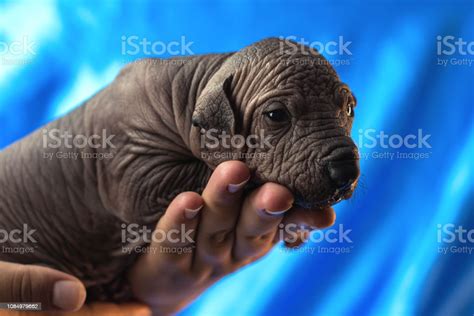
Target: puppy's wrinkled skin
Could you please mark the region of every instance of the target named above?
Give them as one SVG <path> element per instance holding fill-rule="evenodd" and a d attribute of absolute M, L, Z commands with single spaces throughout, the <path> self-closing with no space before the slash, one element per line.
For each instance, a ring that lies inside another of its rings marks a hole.
<path fill-rule="evenodd" d="M 323 207 L 349 197 L 354 189 L 359 175 L 357 150 L 349 135 L 354 115 L 355 99 L 347 86 L 342 83 L 333 69 L 322 56 L 312 49 L 279 39 L 268 39 L 252 45 L 236 53 L 198 56 L 167 60 L 147 59 L 125 67 L 115 81 L 72 113 L 44 127 L 46 131 L 57 129 L 77 135 L 113 135 L 112 146 L 83 148 L 62 146 L 56 149 L 45 145 L 44 133 L 41 129 L 0 153 L 0 221 L 2 229 L 11 230 L 27 224 L 33 229 L 35 242 L 5 243 L 7 247 L 33 247 L 34 251 L 27 254 L 0 252 L 0 260 L 47 265 L 75 275 L 85 282 L 90 299 L 119 300 L 130 294 L 120 277 L 138 255 L 121 251 L 123 246 L 132 246 L 122 241 L 122 225 L 134 223 L 152 228 L 174 196 L 183 191 L 201 191 L 214 168 L 222 161 L 234 159 L 244 160 L 253 172 L 251 183 L 255 185 L 271 181 L 287 186 L 294 194 L 296 204 L 305 207 Z M 206 132 L 218 135 L 253 137 L 250 146 L 226 146 L 221 142 L 215 146 L 209 146 Z M 105 159 L 81 158 L 84 154 L 112 156 Z M 263 135 L 265 139 L 256 140 L 253 135 Z M 144 241 L 138 240 L 132 245 L 142 245 Z M 78 153 L 80 158 L 69 158 Z"/>
<path fill-rule="evenodd" d="M 270 181 L 285 185 L 296 195 L 298 204 L 307 207 L 322 206 L 333 203 L 350 196 L 359 175 L 357 149 L 350 137 L 355 105 L 355 99 L 347 86 L 341 82 L 334 70 L 323 57 L 313 50 L 287 41 L 270 39 L 253 45 L 229 57 L 218 71 L 211 79 L 198 99 L 193 118 L 198 128 L 191 130 L 191 148 L 196 156 L 202 155 L 202 142 L 196 142 L 199 132 L 213 128 L 231 135 L 242 135 L 247 138 L 251 135 L 261 136 L 257 146 L 251 146 L 240 149 L 219 147 L 211 150 L 220 153 L 205 155 L 208 165 L 213 166 L 231 156 L 239 158 L 243 157 L 248 165 L 255 171 L 254 182 L 260 183 Z M 262 141 L 264 137 L 268 138 L 267 142 Z"/>

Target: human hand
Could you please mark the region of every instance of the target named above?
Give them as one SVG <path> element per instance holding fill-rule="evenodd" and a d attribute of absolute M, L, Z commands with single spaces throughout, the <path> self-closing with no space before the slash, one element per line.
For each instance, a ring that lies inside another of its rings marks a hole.
<path fill-rule="evenodd" d="M 258 188 L 245 197 L 242 189 L 251 174 L 245 164 L 237 161 L 230 161 L 220 164 L 212 175 L 202 195 L 191 192 L 182 193 L 174 199 L 157 225 L 156 230 L 165 233 L 175 230 L 194 230 L 190 235 L 195 244 L 186 239 L 175 242 L 168 239 L 161 242 L 154 242 L 150 245 L 146 254 L 141 257 L 130 272 L 129 277 L 135 297 L 150 305 L 157 315 L 171 314 L 181 309 L 215 282 L 224 276 L 257 260 L 269 252 L 280 237 L 277 233 L 280 223 L 310 226 L 322 228 L 331 225 L 336 217 L 331 207 L 323 210 L 312 210 L 292 209 L 293 197 L 285 187 L 272 183 L 268 183 Z M 295 240 L 293 244 L 300 243 Z"/>
<path fill-rule="evenodd" d="M 92 316 L 96 315 L 107 316 L 141 316 L 150 315 L 150 310 L 145 306 L 141 304 L 124 304 L 98 303 L 83 305 L 86 297 L 86 291 L 83 284 L 76 278 L 65 273 L 52 269 L 40 266 L 26 265 L 4 262 L 0 262 L 0 302 L 19 303 L 41 303 L 41 312 L 32 312 L 8 310 L 0 310 L 0 316 L 11 316 L 32 315 L 36 316 L 57 315 Z"/>

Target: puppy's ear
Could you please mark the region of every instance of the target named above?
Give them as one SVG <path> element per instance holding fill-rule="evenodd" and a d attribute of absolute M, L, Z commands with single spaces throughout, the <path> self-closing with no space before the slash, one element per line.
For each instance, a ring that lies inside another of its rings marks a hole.
<path fill-rule="evenodd" d="M 230 74 L 225 80 L 211 86 L 206 87 L 198 99 L 195 110 L 192 117 L 192 121 L 193 125 L 205 130 L 214 129 L 218 130 L 220 133 L 224 131 L 230 135 L 234 135 L 235 129 L 235 121 L 234 112 L 231 103 L 230 97 L 231 93 L 230 89 L 233 77 Z"/>

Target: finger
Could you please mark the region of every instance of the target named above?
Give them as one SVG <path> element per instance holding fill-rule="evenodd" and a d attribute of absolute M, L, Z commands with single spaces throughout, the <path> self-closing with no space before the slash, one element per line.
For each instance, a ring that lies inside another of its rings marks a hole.
<path fill-rule="evenodd" d="M 285 247 L 295 249 L 300 247 L 306 243 L 310 236 L 311 229 L 308 229 L 304 228 L 302 229 L 298 229 L 295 233 L 295 234 L 290 237 L 285 238 Z"/>
<path fill-rule="evenodd" d="M 302 226 L 307 226 L 320 229 L 329 227 L 334 224 L 336 219 L 336 215 L 332 207 L 326 207 L 322 209 L 306 209 L 297 207 L 293 209 L 287 213 L 283 221 L 284 224 L 292 224 Z"/>
<path fill-rule="evenodd" d="M 79 310 L 75 312 L 37 312 L 15 311 L 0 310 L 0 316 L 151 316 L 152 313 L 149 307 L 145 305 L 137 303 L 114 304 L 112 303 L 94 303 L 85 305 Z"/>
<path fill-rule="evenodd" d="M 234 229 L 241 209 L 241 200 L 242 190 L 244 186 L 250 178 L 250 173 L 248 168 L 244 163 L 237 161 L 228 161 L 219 165 L 213 173 L 202 195 L 205 202 L 198 229 L 197 243 L 197 247 L 193 265 L 194 270 L 202 275 L 210 273 L 217 275 L 224 274 L 226 269 L 231 266 L 231 255 L 233 240 Z"/>
<path fill-rule="evenodd" d="M 86 291 L 84 286 L 77 278 L 59 271 L 44 267 L 37 266 L 16 264 L 4 262 L 0 262 L 0 302 L 41 303 L 43 310 L 60 310 L 71 311 L 78 310 L 84 303 L 86 296 Z"/>
<path fill-rule="evenodd" d="M 147 249 L 147 253 L 139 258 L 138 262 L 133 266 L 129 273 L 129 279 L 134 293 L 140 297 L 148 297 L 148 293 L 154 293 L 154 289 L 157 283 L 149 280 L 158 279 L 163 279 L 162 271 L 167 271 L 169 276 L 175 273 L 184 275 L 186 271 L 190 271 L 195 245 L 195 237 L 197 224 L 204 202 L 201 196 L 194 192 L 185 192 L 178 195 L 171 203 L 158 223 L 154 232 L 151 245 Z"/>
<path fill-rule="evenodd" d="M 293 197 L 290 191 L 284 187 L 280 185 L 272 183 L 267 183 L 262 186 L 251 193 L 249 197 L 245 200 L 241 216 L 238 223 L 236 231 L 236 238 L 233 251 L 233 257 L 238 262 L 245 261 L 250 257 L 260 257 L 260 254 L 267 252 L 272 246 L 272 241 L 276 233 L 279 224 L 283 218 L 285 212 L 291 208 L 293 203 Z"/>
<path fill-rule="evenodd" d="M 178 261 L 191 263 L 193 250 L 195 246 L 195 237 L 196 229 L 200 214 L 204 205 L 204 200 L 200 195 L 194 192 L 185 192 L 177 196 L 170 205 L 158 224 L 154 233 L 155 238 L 150 247 L 150 256 L 156 260 L 173 262 Z"/>
<path fill-rule="evenodd" d="M 121 304 L 105 303 L 93 303 L 85 306 L 80 310 L 76 312 L 66 314 L 73 316 L 151 316 L 152 314 L 151 310 L 146 306 L 142 304 L 134 303 Z"/>
<path fill-rule="evenodd" d="M 294 208 L 287 213 L 282 221 L 279 231 L 275 238 L 274 242 L 283 241 L 288 245 L 294 245 L 298 246 L 301 244 L 300 235 L 301 231 L 311 232 L 312 230 L 321 229 L 332 226 L 336 219 L 336 215 L 332 207 L 326 207 L 322 209 L 314 209 Z"/>

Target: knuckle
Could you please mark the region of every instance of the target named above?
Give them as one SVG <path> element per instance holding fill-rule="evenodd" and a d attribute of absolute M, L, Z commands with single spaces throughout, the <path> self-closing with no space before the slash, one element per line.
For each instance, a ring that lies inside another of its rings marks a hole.
<path fill-rule="evenodd" d="M 254 246 L 259 246 L 263 244 L 266 244 L 274 238 L 274 232 L 266 232 L 268 233 L 254 234 L 249 234 L 244 237 L 246 242 L 247 243 Z"/>
<path fill-rule="evenodd" d="M 209 242 L 211 246 L 215 246 L 218 249 L 222 247 L 227 246 L 231 240 L 233 231 L 232 230 L 224 229 L 225 230 L 220 230 L 210 234 L 209 237 Z"/>
<path fill-rule="evenodd" d="M 31 269 L 23 267 L 19 267 L 21 268 L 16 269 L 12 276 L 11 283 L 11 298 L 19 302 L 32 302 L 33 298 L 33 287 L 34 273 Z"/>
<path fill-rule="evenodd" d="M 186 191 L 178 194 L 175 199 L 184 200 L 182 201 L 187 202 L 190 200 L 192 201 L 192 200 L 197 198 L 200 199 L 201 197 L 198 193 L 191 191 Z"/>

